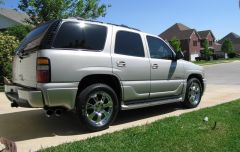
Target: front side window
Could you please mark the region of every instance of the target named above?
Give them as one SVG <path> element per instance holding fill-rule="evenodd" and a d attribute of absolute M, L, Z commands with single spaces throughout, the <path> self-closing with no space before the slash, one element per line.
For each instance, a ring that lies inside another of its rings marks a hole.
<path fill-rule="evenodd" d="M 172 50 L 168 47 L 166 43 L 160 39 L 154 37 L 148 36 L 147 35 L 147 40 L 149 48 L 151 58 L 160 59 L 167 59 L 171 60 L 173 56 L 173 54 Z"/>
<path fill-rule="evenodd" d="M 118 54 L 133 56 L 138 57 L 144 57 L 144 50 L 142 40 L 140 35 L 136 33 L 124 31 L 120 31 L 116 33 L 115 49 L 115 53 Z"/>
<path fill-rule="evenodd" d="M 61 27 L 57 35 L 53 44 L 54 49 L 55 48 L 68 48 L 92 50 L 103 50 L 105 45 L 106 38 L 107 32 L 107 28 L 104 26 L 97 25 L 84 23 L 74 22 L 65 22 Z"/>

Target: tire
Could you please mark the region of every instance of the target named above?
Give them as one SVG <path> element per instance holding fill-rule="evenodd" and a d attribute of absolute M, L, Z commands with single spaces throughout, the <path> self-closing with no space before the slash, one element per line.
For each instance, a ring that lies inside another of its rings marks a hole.
<path fill-rule="evenodd" d="M 188 80 L 187 85 L 185 97 L 184 102 L 183 100 L 183 105 L 187 108 L 194 108 L 198 106 L 201 100 L 202 94 L 203 91 L 202 86 L 200 82 L 197 78 L 192 78 Z"/>
<path fill-rule="evenodd" d="M 98 131 L 106 129 L 112 124 L 118 113 L 119 109 L 119 104 L 117 96 L 115 92 L 112 88 L 107 85 L 103 84 L 94 84 L 89 86 L 82 91 L 77 98 L 76 105 L 76 109 L 81 121 L 82 122 L 84 127 L 91 131 Z"/>

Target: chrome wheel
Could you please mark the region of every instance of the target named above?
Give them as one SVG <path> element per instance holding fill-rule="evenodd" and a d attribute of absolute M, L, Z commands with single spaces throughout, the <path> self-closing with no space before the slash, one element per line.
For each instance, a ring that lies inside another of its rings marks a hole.
<path fill-rule="evenodd" d="M 108 123 L 112 115 L 113 111 L 113 101 L 110 95 L 107 93 L 103 91 L 97 91 L 99 92 L 95 92 L 89 96 L 88 101 L 87 99 L 85 114 L 89 122 L 94 126 L 103 126 Z"/>
<path fill-rule="evenodd" d="M 196 105 L 200 102 L 201 96 L 201 89 L 200 84 L 196 82 L 192 82 L 192 83 L 189 88 L 189 92 L 188 97 L 190 103 L 194 105 Z"/>

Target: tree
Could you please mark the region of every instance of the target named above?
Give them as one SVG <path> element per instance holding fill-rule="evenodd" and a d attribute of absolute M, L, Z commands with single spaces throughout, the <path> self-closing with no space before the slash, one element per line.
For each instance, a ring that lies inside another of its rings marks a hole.
<path fill-rule="evenodd" d="M 229 53 L 234 51 L 233 46 L 233 44 L 231 40 L 230 39 L 226 39 L 226 41 L 225 39 L 222 45 L 221 50 L 226 53 Z"/>
<path fill-rule="evenodd" d="M 5 33 L 9 35 L 17 37 L 20 42 L 30 31 L 31 31 L 32 27 L 28 25 L 15 25 L 17 26 L 10 27 L 7 29 Z"/>
<path fill-rule="evenodd" d="M 230 39 L 226 39 L 226 41 L 225 39 L 222 45 L 221 50 L 226 53 L 227 53 L 229 58 L 232 58 L 236 56 L 235 50 L 234 50 L 232 41 Z"/>
<path fill-rule="evenodd" d="M 4 5 L 4 0 L 0 0 L 0 5 Z"/>
<path fill-rule="evenodd" d="M 180 52 L 181 50 L 181 44 L 180 40 L 175 37 L 173 38 L 169 41 L 170 46 L 171 45 L 175 52 Z"/>
<path fill-rule="evenodd" d="M 27 21 L 26 22 L 32 25 L 36 26 L 42 23 L 49 21 L 49 20 L 66 18 L 71 17 L 80 17 L 86 19 L 95 19 L 102 16 L 103 18 L 106 14 L 106 11 L 109 6 L 110 8 L 110 5 L 102 4 L 100 4 L 99 0 L 20 0 L 19 5 L 18 4 L 19 9 L 28 14 L 30 18 L 25 20 Z"/>
<path fill-rule="evenodd" d="M 205 39 L 202 43 L 203 49 L 203 53 L 206 59 L 209 60 L 211 55 L 212 55 L 212 52 L 209 48 L 209 43 L 207 39 Z"/>

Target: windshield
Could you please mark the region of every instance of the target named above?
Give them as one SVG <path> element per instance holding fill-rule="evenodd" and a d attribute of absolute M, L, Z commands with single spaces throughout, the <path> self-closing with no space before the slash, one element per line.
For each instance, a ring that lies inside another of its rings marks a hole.
<path fill-rule="evenodd" d="M 22 41 L 20 45 L 16 50 L 16 52 L 18 52 L 24 50 L 25 50 L 25 51 L 36 47 L 39 46 L 42 39 L 50 24 L 49 22 L 47 23 L 46 23 L 36 28 L 29 33 Z"/>

